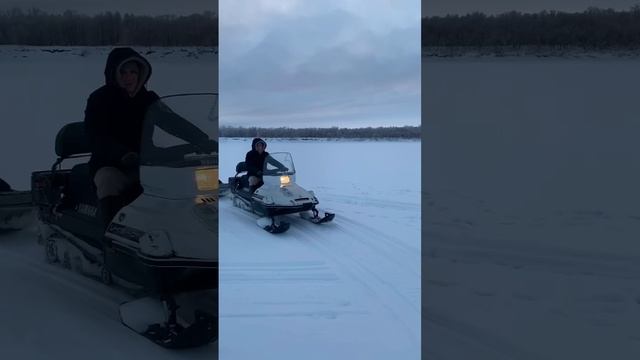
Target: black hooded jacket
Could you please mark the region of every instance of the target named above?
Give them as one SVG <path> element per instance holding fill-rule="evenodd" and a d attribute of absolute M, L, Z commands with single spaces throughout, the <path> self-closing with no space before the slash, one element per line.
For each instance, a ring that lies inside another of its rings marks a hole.
<path fill-rule="evenodd" d="M 266 142 L 260 138 L 254 138 L 252 142 L 252 150 L 246 153 L 245 159 L 245 163 L 247 170 L 247 176 L 253 176 L 262 177 L 265 160 L 269 154 L 266 150 Z M 256 143 L 262 142 L 265 146 L 265 150 L 261 155 L 256 149 Z"/>
<path fill-rule="evenodd" d="M 142 56 L 130 48 L 114 48 L 108 57 L 104 73 L 105 77 L 105 85 L 97 89 L 89 96 L 85 111 L 85 126 L 88 138 L 92 146 L 92 154 L 89 164 L 92 177 L 100 167 L 109 166 L 122 168 L 121 159 L 127 153 L 132 152 L 139 153 L 145 114 L 152 103 L 159 99 L 158 94 L 147 90 L 145 86 L 151 75 L 152 71 L 150 63 Z M 132 60 L 139 64 L 139 81 L 137 91 L 132 98 L 124 89 L 118 87 L 116 75 L 121 65 Z"/>

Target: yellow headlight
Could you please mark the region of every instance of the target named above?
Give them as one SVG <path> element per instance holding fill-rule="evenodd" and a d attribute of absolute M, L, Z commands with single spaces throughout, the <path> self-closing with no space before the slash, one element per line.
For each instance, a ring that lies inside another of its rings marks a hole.
<path fill-rule="evenodd" d="M 289 176 L 285 175 L 284 176 L 280 176 L 280 182 L 281 186 L 285 186 L 290 184 L 291 181 Z"/>
<path fill-rule="evenodd" d="M 218 189 L 218 168 L 205 168 L 203 169 L 196 169 L 195 176 L 197 187 L 199 191 L 212 191 Z"/>

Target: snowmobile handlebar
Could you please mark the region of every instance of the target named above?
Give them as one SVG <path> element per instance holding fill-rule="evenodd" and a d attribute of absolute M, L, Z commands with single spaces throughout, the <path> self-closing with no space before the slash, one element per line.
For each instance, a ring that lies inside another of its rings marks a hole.
<path fill-rule="evenodd" d="M 185 156 L 189 154 L 212 154 L 217 152 L 218 143 L 214 140 L 209 140 L 200 144 L 182 144 L 165 148 L 156 147 L 147 151 L 143 152 L 143 156 L 141 158 L 141 164 L 150 166 L 157 165 L 165 165 L 169 163 L 181 162 L 185 161 Z"/>
<path fill-rule="evenodd" d="M 281 175 L 285 175 L 289 173 L 289 169 L 285 167 L 285 168 L 282 169 L 268 170 L 263 171 L 263 176 L 270 176 Z"/>

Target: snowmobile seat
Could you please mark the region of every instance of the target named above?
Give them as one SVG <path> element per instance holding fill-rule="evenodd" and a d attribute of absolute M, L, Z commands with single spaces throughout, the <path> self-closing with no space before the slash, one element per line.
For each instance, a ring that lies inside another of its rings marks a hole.
<path fill-rule="evenodd" d="M 248 175 L 246 174 L 239 176 L 238 175 L 242 173 L 247 172 L 247 167 L 245 162 L 239 162 L 236 166 L 236 170 L 235 183 L 236 189 L 243 190 L 249 192 L 249 188 Z"/>
<path fill-rule="evenodd" d="M 74 122 L 63 126 L 56 136 L 55 147 L 56 154 L 62 159 L 65 159 L 73 157 L 85 156 L 89 156 L 91 152 L 91 147 L 86 134 L 84 122 Z"/>
<path fill-rule="evenodd" d="M 236 166 L 236 174 L 241 174 L 239 173 L 245 172 L 247 171 L 247 167 L 245 162 L 239 162 Z"/>
<path fill-rule="evenodd" d="M 91 152 L 91 147 L 86 134 L 84 122 L 75 122 L 67 124 L 61 128 L 56 137 L 55 146 L 55 150 L 56 154 L 59 158 L 56 164 L 61 163 L 64 159 L 89 156 Z M 88 163 L 82 163 L 72 167 L 64 192 L 66 201 L 70 204 L 84 203 L 94 205 L 98 202 L 95 193 L 95 188 L 90 178 Z"/>

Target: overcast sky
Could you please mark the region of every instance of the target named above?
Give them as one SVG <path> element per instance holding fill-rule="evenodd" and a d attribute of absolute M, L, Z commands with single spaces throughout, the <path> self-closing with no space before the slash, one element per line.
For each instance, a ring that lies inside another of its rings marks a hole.
<path fill-rule="evenodd" d="M 59 13 L 68 9 L 89 15 L 109 11 L 114 12 L 153 15 L 175 14 L 180 15 L 196 13 L 200 13 L 206 11 L 215 11 L 217 7 L 217 0 L 0 0 L 0 9 L 7 9 L 18 7 L 25 9 L 36 7 L 49 12 Z"/>
<path fill-rule="evenodd" d="M 224 0 L 220 2 L 220 63 L 221 123 L 226 125 L 303 127 L 308 126 L 336 126 L 347 127 L 420 124 L 420 2 L 415 0 Z"/>
<path fill-rule="evenodd" d="M 531 0 L 422 0 L 422 12 L 424 16 L 439 16 L 449 14 L 464 14 L 476 11 L 492 14 L 500 13 L 514 10 L 524 12 L 538 12 L 544 10 L 553 10 L 571 12 L 581 12 L 589 7 L 612 8 L 619 10 L 626 10 L 636 4 L 640 4 L 640 0 Z"/>

